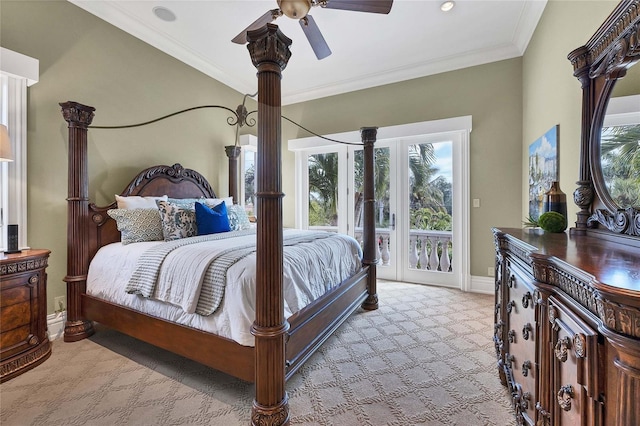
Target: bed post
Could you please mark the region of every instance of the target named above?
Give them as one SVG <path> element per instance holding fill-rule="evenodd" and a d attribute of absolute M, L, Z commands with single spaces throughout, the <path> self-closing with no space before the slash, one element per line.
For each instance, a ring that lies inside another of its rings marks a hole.
<path fill-rule="evenodd" d="M 252 61 L 257 70 L 258 84 L 258 150 L 260 154 L 257 161 L 257 210 L 259 219 L 257 224 L 256 305 L 256 317 L 251 330 L 255 338 L 255 397 L 252 408 L 251 419 L 252 425 L 289 425 L 288 395 L 285 390 L 285 339 L 289 325 L 284 316 L 283 287 L 283 239 L 281 167 L 281 75 L 291 55 L 289 48 L 291 41 L 272 23 L 263 27 L 247 33 L 248 47 Z"/>
<path fill-rule="evenodd" d="M 229 145 L 231 146 L 225 146 L 225 152 L 229 160 L 229 193 L 228 195 L 232 197 L 235 204 L 240 204 L 238 186 L 239 181 L 238 166 L 238 158 L 241 152 L 241 146 Z"/>
<path fill-rule="evenodd" d="M 361 130 L 361 136 L 364 147 L 364 182 L 363 227 L 363 266 L 369 266 L 369 271 L 367 277 L 368 296 L 362 306 L 365 310 L 374 310 L 378 308 L 377 282 L 377 244 L 375 228 L 375 199 L 374 176 L 374 145 L 377 135 L 377 127 L 363 127 Z"/>
<path fill-rule="evenodd" d="M 60 104 L 64 118 L 68 123 L 68 153 L 68 199 L 67 250 L 67 274 L 64 279 L 67 284 L 67 315 L 64 331 L 64 341 L 71 342 L 83 339 L 93 334 L 94 330 L 91 322 L 82 318 L 81 311 L 81 296 L 86 290 L 86 282 L 89 263 L 88 234 L 87 230 L 88 210 L 87 135 L 87 128 L 91 123 L 94 116 L 95 108 L 69 101 Z"/>

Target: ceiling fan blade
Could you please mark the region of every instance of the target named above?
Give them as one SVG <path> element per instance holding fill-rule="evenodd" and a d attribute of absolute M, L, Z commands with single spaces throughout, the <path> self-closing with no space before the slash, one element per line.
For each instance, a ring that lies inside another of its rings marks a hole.
<path fill-rule="evenodd" d="M 319 60 L 328 56 L 332 53 L 321 32 L 311 15 L 307 14 L 304 18 L 300 19 L 299 22 L 314 52 Z"/>
<path fill-rule="evenodd" d="M 246 28 L 234 38 L 233 37 L 232 42 L 239 44 L 247 44 L 247 32 L 253 30 L 260 28 L 268 23 L 272 22 L 283 14 L 279 9 L 274 9 L 268 11 L 263 15 Z"/>
<path fill-rule="evenodd" d="M 326 3 L 320 2 L 320 6 L 330 9 L 350 10 L 353 11 L 375 13 L 388 14 L 392 8 L 393 0 L 326 0 Z"/>

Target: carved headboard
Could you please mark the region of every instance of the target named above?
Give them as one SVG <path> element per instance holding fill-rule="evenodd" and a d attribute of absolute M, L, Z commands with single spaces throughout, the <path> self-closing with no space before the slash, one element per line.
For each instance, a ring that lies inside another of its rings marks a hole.
<path fill-rule="evenodd" d="M 612 146 L 611 137 L 603 134 L 603 125 L 613 90 L 628 73 L 631 67 L 640 60 L 640 0 L 622 0 L 587 43 L 571 52 L 568 57 L 574 67 L 574 74 L 580 81 L 583 93 L 582 100 L 582 119 L 580 161 L 580 175 L 574 195 L 574 200 L 580 210 L 577 214 L 576 227 L 572 229 L 572 233 L 597 235 L 604 238 L 640 245 L 640 204 L 633 200 L 630 205 L 625 205 L 611 194 L 613 186 L 602 169 L 607 165 L 607 160 L 603 160 L 603 140 L 609 142 L 608 149 Z M 640 152 L 640 142 L 636 141 L 635 149 Z M 640 194 L 640 182 L 634 189 Z M 640 93 L 640 79 L 638 79 L 637 93 Z M 640 174 L 640 160 L 636 171 Z M 633 185 L 630 191 L 634 191 Z"/>

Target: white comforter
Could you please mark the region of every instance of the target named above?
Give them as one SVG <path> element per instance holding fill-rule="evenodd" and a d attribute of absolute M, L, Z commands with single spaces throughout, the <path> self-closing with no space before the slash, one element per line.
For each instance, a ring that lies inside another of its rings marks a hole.
<path fill-rule="evenodd" d="M 147 314 L 165 319 L 232 339 L 245 346 L 253 346 L 255 340 L 249 330 L 255 318 L 255 254 L 250 255 L 229 268 L 224 295 L 220 308 L 211 315 L 205 316 L 187 312 L 180 306 L 125 293 L 125 288 L 137 264 L 138 258 L 149 248 L 163 242 L 144 242 L 125 245 L 114 243 L 101 248 L 91 262 L 87 282 L 87 293 L 98 298 L 131 308 Z M 315 247 L 296 246 L 296 260 L 285 259 L 283 266 L 284 310 L 287 318 L 323 294 L 338 283 L 355 274 L 361 267 L 362 252 L 358 243 L 350 237 L 342 235 L 338 238 L 322 239 L 309 243 Z M 233 245 L 242 246 L 255 241 L 256 235 L 252 234 L 208 243 L 207 250 L 222 250 Z M 284 230 L 285 235 L 309 232 L 300 230 Z M 319 245 L 330 246 L 330 249 L 320 249 Z"/>

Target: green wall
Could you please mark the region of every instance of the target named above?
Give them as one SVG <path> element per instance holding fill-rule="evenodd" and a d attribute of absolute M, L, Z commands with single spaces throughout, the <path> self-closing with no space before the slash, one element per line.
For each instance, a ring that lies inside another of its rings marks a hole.
<path fill-rule="evenodd" d="M 528 149 L 530 144 L 555 125 L 559 124 L 559 155 L 560 187 L 567 195 L 569 227 L 574 225 L 578 208 L 573 202 L 573 192 L 577 187 L 575 183 L 579 177 L 579 167 L 582 93 L 580 83 L 573 75 L 573 68 L 567 56 L 570 52 L 586 43 L 617 5 L 618 1 L 576 1 L 550 0 L 523 57 L 523 96 L 524 104 L 523 113 L 522 164 L 523 170 L 522 181 L 522 217 L 528 216 Z"/>
<path fill-rule="evenodd" d="M 283 107 L 283 114 L 320 134 L 356 130 L 363 126 L 385 126 L 468 115 L 472 115 L 470 198 L 481 198 L 481 207 L 471 209 L 471 275 L 485 276 L 494 259 L 491 226 L 519 226 L 526 213 L 526 156 L 529 144 L 550 127 L 560 123 L 560 154 L 561 186 L 570 195 L 576 178 L 580 120 L 580 87 L 566 58 L 568 52 L 585 43 L 614 7 L 616 2 L 550 1 L 524 57 L 512 59 Z M 28 174 L 29 246 L 51 248 L 48 292 L 49 312 L 53 312 L 53 297 L 65 294 L 66 253 L 67 131 L 57 103 L 70 99 L 96 107 L 95 125 L 131 123 L 154 118 L 176 110 L 202 104 L 219 104 L 234 108 L 242 99 L 242 95 L 65 1 L 2 1 L 0 5 L 0 45 L 40 60 L 40 82 L 29 89 Z M 202 172 L 223 197 L 227 192 L 227 161 L 222 146 L 233 143 L 234 131 L 226 123 L 227 113 L 207 109 L 140 129 L 105 131 L 92 129 L 89 140 L 90 199 L 106 205 L 142 167 L 178 162 Z M 309 135 L 283 121 L 283 159 L 287 164 L 283 177 L 285 226 L 294 226 L 294 205 L 293 154 L 286 149 L 287 140 Z"/>
<path fill-rule="evenodd" d="M 471 208 L 470 224 L 471 236 L 471 275 L 487 276 L 487 268 L 494 265 L 493 240 L 490 229 L 493 225 L 520 226 L 520 199 L 522 112 L 522 59 L 516 58 L 412 80 L 283 107 L 283 114 L 317 133 L 333 133 L 354 130 L 364 126 L 387 126 L 471 115 L 473 128 L 470 139 L 470 198 L 481 198 L 481 208 Z M 284 123 L 282 136 L 285 140 L 309 135 Z M 285 193 L 294 194 L 293 170 L 290 168 L 283 178 Z M 285 210 L 293 212 L 295 200 L 285 197 Z M 285 159 L 293 162 L 293 155 L 289 152 Z"/>
<path fill-rule="evenodd" d="M 235 108 L 242 100 L 243 95 L 112 26 L 66 1 L 1 1 L 0 8 L 0 43 L 4 47 L 40 60 L 40 81 L 28 89 L 28 244 L 35 248 L 47 248 L 52 251 L 48 269 L 48 312 L 54 312 L 53 297 L 66 294 L 66 285 L 63 281 L 66 271 L 67 125 L 62 117 L 58 103 L 70 100 L 96 107 L 94 125 L 130 124 L 153 119 L 172 112 L 197 105 L 219 104 Z M 235 128 L 226 125 L 227 111 L 210 109 L 197 111 L 141 128 L 126 130 L 89 130 L 89 198 L 101 206 L 110 203 L 139 171 L 153 165 L 179 163 L 202 172 L 222 197 L 228 194 L 227 160 L 222 146 L 234 143 Z"/>

